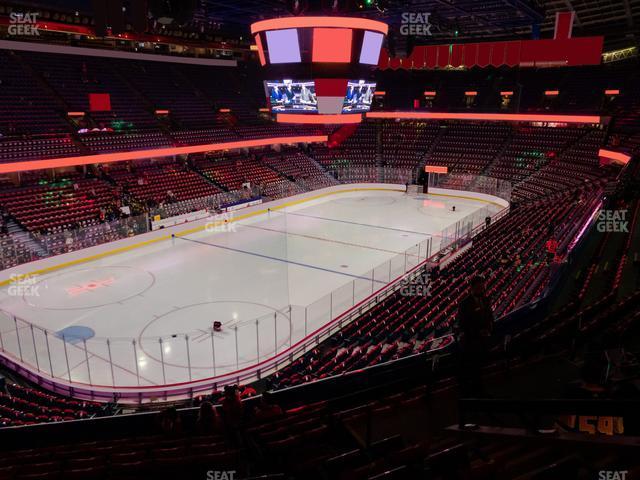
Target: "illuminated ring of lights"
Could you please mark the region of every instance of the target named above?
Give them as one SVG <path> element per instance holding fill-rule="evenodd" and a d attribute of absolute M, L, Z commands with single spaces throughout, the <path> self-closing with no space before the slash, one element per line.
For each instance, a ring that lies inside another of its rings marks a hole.
<path fill-rule="evenodd" d="M 264 31 L 278 30 L 283 29 L 308 28 L 321 27 L 359 29 L 379 32 L 385 35 L 388 33 L 388 25 L 382 22 L 365 18 L 351 17 L 333 17 L 329 16 L 325 17 L 311 16 L 305 17 L 289 17 L 264 20 L 255 23 L 251 25 L 251 33 L 254 34 Z"/>
<path fill-rule="evenodd" d="M 362 114 L 298 114 L 278 113 L 275 120 L 279 123 L 310 124 L 353 124 L 362 122 Z"/>
<path fill-rule="evenodd" d="M 368 112 L 364 115 L 368 118 L 381 119 L 422 119 L 445 120 L 464 120 L 487 121 L 538 122 L 575 123 L 598 124 L 602 121 L 600 116 L 570 115 L 503 114 L 479 113 L 480 114 L 466 113 L 450 113 L 428 112 L 379 112 Z"/>

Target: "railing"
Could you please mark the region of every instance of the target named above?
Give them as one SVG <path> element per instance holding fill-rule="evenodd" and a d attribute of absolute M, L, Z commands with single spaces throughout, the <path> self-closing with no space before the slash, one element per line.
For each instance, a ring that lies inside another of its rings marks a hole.
<path fill-rule="evenodd" d="M 328 166 L 329 173 L 341 183 L 374 182 L 397 184 L 402 185 L 413 182 L 414 169 L 408 168 L 386 167 L 380 167 L 372 165 L 367 166 L 351 165 Z"/>
<path fill-rule="evenodd" d="M 511 200 L 512 185 L 509 181 L 493 177 L 480 175 L 453 173 L 451 174 L 438 174 L 429 176 L 429 187 L 433 187 L 467 191 L 492 195 L 507 201 Z"/>
<path fill-rule="evenodd" d="M 115 220 L 70 230 L 65 230 L 57 233 L 41 234 L 32 232 L 31 237 L 46 253 L 41 256 L 46 257 L 74 251 L 148 232 L 149 228 L 148 216 L 144 214 Z"/>
<path fill-rule="evenodd" d="M 199 210 L 212 210 L 222 205 L 237 202 L 245 198 L 251 197 L 252 192 L 233 191 L 231 192 L 222 192 L 214 195 L 164 204 L 160 207 L 150 209 L 149 216 L 153 218 L 158 215 L 163 219 Z"/>

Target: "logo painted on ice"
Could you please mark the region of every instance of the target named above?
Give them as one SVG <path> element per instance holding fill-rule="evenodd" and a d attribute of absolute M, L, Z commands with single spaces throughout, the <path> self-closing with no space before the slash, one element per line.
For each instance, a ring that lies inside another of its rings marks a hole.
<path fill-rule="evenodd" d="M 39 13 L 35 12 L 20 13 L 16 12 L 10 12 L 9 19 L 8 34 L 12 36 L 40 36 L 37 20 Z"/>
<path fill-rule="evenodd" d="M 22 275 L 18 274 L 12 274 L 10 277 L 10 285 L 8 289 L 8 295 L 13 296 L 30 296 L 32 297 L 39 296 L 39 289 L 40 285 L 37 285 L 39 276 L 36 274 L 31 275 L 29 274 Z"/>
<path fill-rule="evenodd" d="M 606 232 L 627 233 L 629 232 L 628 228 L 627 209 L 623 210 L 600 210 L 597 223 L 597 231 L 602 233 Z"/>
<path fill-rule="evenodd" d="M 234 212 L 225 212 L 223 213 L 214 215 L 210 217 L 210 221 L 205 225 L 205 229 L 207 233 L 224 232 L 232 232 L 234 233 L 238 230 L 234 221 Z"/>

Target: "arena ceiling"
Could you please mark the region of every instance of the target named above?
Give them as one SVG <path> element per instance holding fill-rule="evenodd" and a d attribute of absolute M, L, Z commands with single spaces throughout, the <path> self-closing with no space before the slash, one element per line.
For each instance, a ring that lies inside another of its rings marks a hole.
<path fill-rule="evenodd" d="M 638 45 L 640 36 L 640 0 L 297 0 L 301 10 L 307 5 L 307 14 L 323 7 L 330 12 L 333 7 L 345 14 L 356 14 L 384 20 L 391 26 L 391 32 L 399 31 L 403 13 L 411 12 L 430 13 L 431 35 L 414 37 L 411 41 L 416 45 L 454 40 L 465 41 L 482 38 L 530 38 L 539 29 L 541 37 L 548 37 L 553 34 L 555 12 L 572 10 L 577 13 L 573 31 L 575 36 L 604 35 L 606 39 L 605 50 Z M 248 24 L 261 19 L 291 15 L 296 0 L 148 0 L 149 5 L 172 7 L 182 10 L 188 8 L 194 11 L 189 16 L 191 25 L 201 23 L 219 25 L 225 32 L 241 35 L 248 33 Z M 38 6 L 57 10 L 78 11 L 91 16 L 91 2 L 84 0 L 12 0 L 11 4 L 23 4 L 30 7 Z M 408 40 L 397 34 L 398 43 L 404 43 Z M 133 0 L 123 0 L 125 7 Z"/>
<path fill-rule="evenodd" d="M 576 11 L 576 21 L 574 25 L 574 35 L 580 36 L 593 35 L 606 35 L 608 48 L 638 45 L 640 18 L 640 0 L 370 0 L 371 4 L 367 7 L 367 0 L 351 2 L 350 10 L 359 14 L 386 20 L 392 28 L 399 29 L 404 12 L 428 12 L 433 25 L 431 37 L 415 39 L 420 43 L 438 42 L 452 40 L 466 41 L 479 38 L 516 37 L 531 38 L 532 32 L 539 28 L 541 37 L 553 35 L 556 11 Z M 273 16 L 290 15 L 291 0 L 247 0 L 230 2 L 226 0 L 202 0 L 201 4 L 210 15 L 222 21 L 243 24 Z M 358 4 L 362 4 L 365 8 L 358 8 Z M 340 0 L 339 5 L 345 3 Z"/>

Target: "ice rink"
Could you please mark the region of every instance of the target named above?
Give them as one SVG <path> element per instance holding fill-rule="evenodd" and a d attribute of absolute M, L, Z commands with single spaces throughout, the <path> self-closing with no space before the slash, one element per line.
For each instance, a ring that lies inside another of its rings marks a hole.
<path fill-rule="evenodd" d="M 174 384 L 205 379 L 248 368 L 287 349 L 438 250 L 442 231 L 476 211 L 497 212 L 502 207 L 482 200 L 446 195 L 414 196 L 398 191 L 370 191 L 336 193 L 290 204 L 277 210 L 241 219 L 241 210 L 225 224 L 219 217 L 205 230 L 38 276 L 20 293 L 5 286 L 0 292 L 0 320 L 2 348 L 14 358 L 58 379 L 95 385 L 132 387 Z M 222 321 L 222 331 L 213 332 L 212 323 Z"/>

